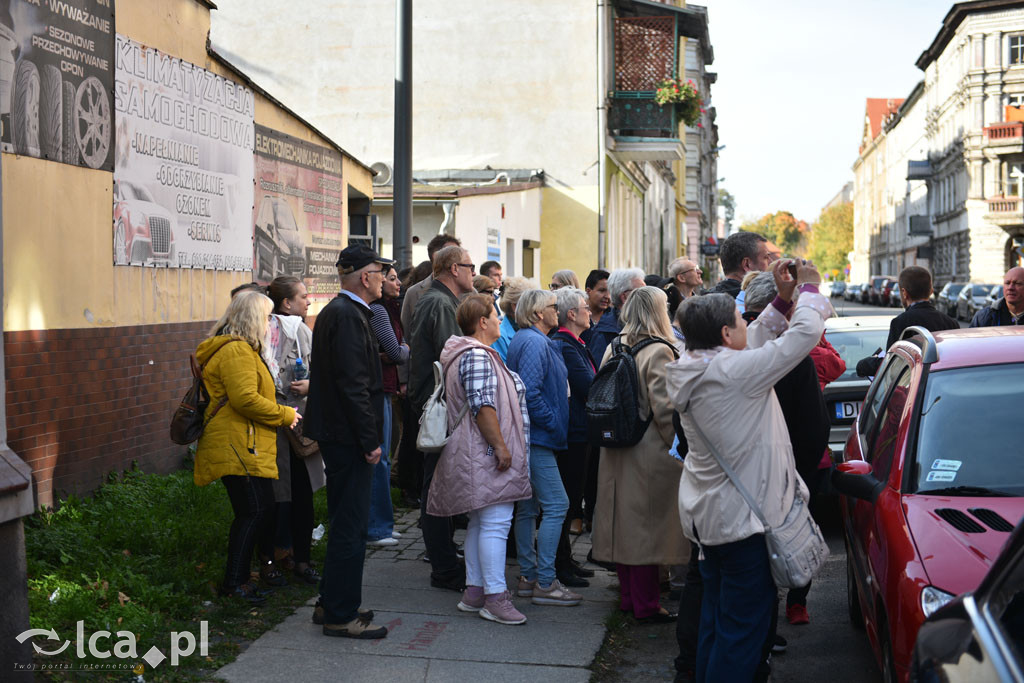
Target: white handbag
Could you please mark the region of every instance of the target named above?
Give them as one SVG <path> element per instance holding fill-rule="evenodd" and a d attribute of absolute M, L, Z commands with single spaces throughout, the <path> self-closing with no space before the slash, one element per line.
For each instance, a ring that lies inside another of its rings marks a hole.
<path fill-rule="evenodd" d="M 435 381 L 435 388 L 425 404 L 419 422 L 419 429 L 416 441 L 416 448 L 425 453 L 434 453 L 442 451 L 449 438 L 447 405 L 445 398 L 445 380 L 442 366 L 439 361 L 434 361 L 433 366 Z M 459 425 L 468 410 L 468 400 L 461 409 L 453 426 L 452 431 Z"/>
<path fill-rule="evenodd" d="M 713 457 L 732 482 L 764 527 L 771 572 L 776 586 L 786 588 L 797 588 L 807 586 L 829 556 L 829 550 L 818 526 L 811 517 L 806 503 L 799 494 L 799 490 L 795 491 L 792 505 L 783 522 L 774 528 L 769 525 L 761 510 L 732 469 L 723 459 L 701 430 L 695 419 L 691 419 L 697 433 L 707 446 Z"/>

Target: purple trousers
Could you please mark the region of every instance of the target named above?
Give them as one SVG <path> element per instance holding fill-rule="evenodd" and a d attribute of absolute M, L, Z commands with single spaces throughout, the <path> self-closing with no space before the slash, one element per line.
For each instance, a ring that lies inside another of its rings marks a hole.
<path fill-rule="evenodd" d="M 627 612 L 632 611 L 635 618 L 639 619 L 651 616 L 660 611 L 660 586 L 659 567 L 655 565 L 631 565 L 617 564 L 617 571 L 620 587 L 620 609 Z"/>

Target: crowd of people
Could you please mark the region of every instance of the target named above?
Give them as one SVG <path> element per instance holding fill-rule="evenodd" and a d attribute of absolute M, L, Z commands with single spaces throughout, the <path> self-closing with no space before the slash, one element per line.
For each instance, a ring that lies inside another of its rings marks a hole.
<path fill-rule="evenodd" d="M 634 268 L 590 271 L 583 280 L 571 270 L 556 271 L 545 289 L 520 276 L 505 278 L 499 262 L 477 264 L 455 236 L 439 235 L 428 244 L 428 261 L 402 272 L 367 247 L 349 246 L 337 258 L 341 292 L 318 314 L 313 330 L 306 326 L 307 293 L 300 279 L 280 276 L 267 287 L 243 285 L 196 354 L 211 401 L 196 457 L 195 483 L 223 482 L 233 509 L 223 593 L 258 604 L 288 574 L 321 587 L 313 619 L 329 637 L 381 638 L 388 634 L 361 602 L 365 547 L 397 544 L 390 488 L 396 484 L 406 505 L 418 507 L 431 586 L 461 593 L 453 607 L 503 625 L 527 622 L 515 601 L 566 608 L 580 604 L 596 565 L 618 574 L 619 608 L 641 623 L 676 622 L 679 680 L 766 680 L 771 654 L 786 647 L 775 631 L 779 607 L 761 523 L 713 455 L 718 452 L 754 497 L 769 525 L 781 522 L 797 497 L 807 503 L 831 466 L 827 445 L 829 422 L 821 389 L 845 371 L 845 363 L 823 337 L 824 320 L 833 313 L 814 264 L 773 255 L 764 236 L 740 232 L 723 241 L 719 256 L 724 278 L 705 291 L 699 265 L 683 257 L 670 263 L 665 278 Z M 627 353 L 635 366 L 636 411 L 646 422 L 636 443 L 601 446 L 588 428 L 588 395 L 606 365 Z M 932 283 L 928 270 L 910 266 L 898 278 L 906 313 L 894 319 L 890 342 L 912 323 L 939 330 L 956 326 L 930 306 Z M 417 437 L 424 408 L 444 396 L 449 438 L 441 451 L 420 452 Z M 320 571 L 309 561 L 314 490 L 326 486 L 329 526 L 325 563 Z M 1008 272 L 1004 297 L 989 315 L 1002 324 L 1021 323 L 1024 269 Z M 784 614 L 792 624 L 808 624 L 807 586 L 789 590 Z M 571 536 L 592 533 L 592 555 L 573 557 Z M 679 590 L 678 614 L 661 603 L 665 586 Z M 873 376 L 880 358 L 859 362 L 858 373 Z M 514 557 L 519 578 L 508 585 L 505 565 Z M 461 549 L 453 538 L 458 526 L 467 529 Z M 254 554 L 259 564 L 259 582 L 250 573 Z"/>

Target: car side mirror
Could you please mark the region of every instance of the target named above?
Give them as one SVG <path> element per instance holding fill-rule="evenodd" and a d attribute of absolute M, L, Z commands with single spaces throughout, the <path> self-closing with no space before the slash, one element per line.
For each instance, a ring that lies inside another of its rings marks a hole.
<path fill-rule="evenodd" d="M 851 460 L 837 465 L 831 476 L 831 481 L 835 489 L 844 495 L 873 503 L 885 485 L 875 477 L 870 464 L 862 460 Z"/>

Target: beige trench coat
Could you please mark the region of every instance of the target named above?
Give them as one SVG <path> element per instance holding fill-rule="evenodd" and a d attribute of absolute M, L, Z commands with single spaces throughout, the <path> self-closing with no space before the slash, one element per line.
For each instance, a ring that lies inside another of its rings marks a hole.
<path fill-rule="evenodd" d="M 598 488 L 593 525 L 593 556 L 599 560 L 630 565 L 677 565 L 689 562 L 690 545 L 681 528 L 677 505 L 678 489 L 683 463 L 668 454 L 674 439 L 672 420 L 673 408 L 665 386 L 666 364 L 676 359 L 671 349 L 663 344 L 652 344 L 641 350 L 637 358 L 637 365 L 640 390 L 639 408 L 642 415 L 648 414 L 653 400 L 653 419 L 639 443 L 631 448 L 602 448 L 598 478 Z M 610 344 L 601 364 L 611 356 Z"/>

